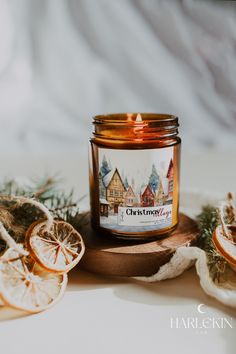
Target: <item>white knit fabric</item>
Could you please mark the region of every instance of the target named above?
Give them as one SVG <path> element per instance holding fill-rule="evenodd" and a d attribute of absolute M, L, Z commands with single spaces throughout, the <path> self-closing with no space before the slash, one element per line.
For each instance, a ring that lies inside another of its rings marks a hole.
<path fill-rule="evenodd" d="M 209 296 L 213 297 L 223 304 L 236 308 L 236 283 L 234 284 L 231 278 L 223 284 L 218 285 L 214 282 L 210 276 L 209 271 L 207 264 L 207 260 L 205 251 L 197 247 L 179 247 L 169 262 L 161 267 L 157 273 L 149 277 L 136 277 L 135 279 L 148 282 L 152 282 L 159 281 L 167 279 L 175 278 L 181 274 L 187 269 L 195 262 L 196 270 L 200 280 L 200 284 L 202 288 Z"/>

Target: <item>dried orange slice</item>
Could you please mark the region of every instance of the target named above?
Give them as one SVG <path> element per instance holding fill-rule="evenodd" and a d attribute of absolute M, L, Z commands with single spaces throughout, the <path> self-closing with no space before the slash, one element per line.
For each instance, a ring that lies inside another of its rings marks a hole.
<path fill-rule="evenodd" d="M 56 303 L 61 298 L 65 291 L 67 283 L 67 274 L 61 274 L 49 273 L 37 265 L 31 258 L 22 256 L 16 251 L 10 248 L 3 255 L 0 260 L 0 295 L 1 299 L 5 305 L 32 313 L 40 312 L 47 309 Z"/>
<path fill-rule="evenodd" d="M 213 233 L 212 239 L 215 246 L 218 251 L 231 265 L 236 266 L 236 227 L 231 225 L 227 225 L 223 226 L 226 227 L 229 232 L 229 237 L 226 236 L 223 228 L 220 224 L 215 230 Z"/>
<path fill-rule="evenodd" d="M 54 220 L 52 223 L 48 224 L 48 221 L 42 221 L 34 224 L 27 230 L 26 240 L 29 251 L 32 257 L 46 270 L 58 273 L 67 272 L 75 266 L 80 260 L 84 253 L 85 249 L 83 240 L 79 233 L 67 222 Z"/>

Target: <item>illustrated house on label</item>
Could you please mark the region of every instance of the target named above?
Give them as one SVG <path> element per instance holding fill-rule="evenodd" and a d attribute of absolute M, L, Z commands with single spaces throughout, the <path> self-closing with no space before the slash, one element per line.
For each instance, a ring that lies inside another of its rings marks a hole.
<path fill-rule="evenodd" d="M 142 188 L 141 189 L 140 198 L 141 206 L 143 207 L 147 207 L 154 206 L 155 198 L 155 194 L 152 190 L 150 186 L 151 185 L 147 185 Z"/>
<path fill-rule="evenodd" d="M 130 185 L 125 193 L 125 198 L 124 202 L 125 206 L 131 207 L 134 206 L 136 198 L 136 196 L 134 192 L 132 187 Z"/>
<path fill-rule="evenodd" d="M 106 200 L 109 204 L 110 210 L 114 212 L 114 214 L 117 214 L 119 205 L 124 205 L 124 201 L 126 189 L 121 177 L 117 169 L 117 168 L 114 170 L 112 170 L 107 174 L 103 177 L 103 183 L 106 189 Z"/>
<path fill-rule="evenodd" d="M 168 181 L 168 200 L 172 200 L 173 196 L 173 172 L 174 174 L 173 167 L 173 161 L 171 158 L 169 165 L 166 177 L 167 177 Z"/>
<path fill-rule="evenodd" d="M 103 216 L 108 217 L 109 212 L 108 207 L 109 209 L 109 204 L 107 200 L 105 199 L 100 198 L 100 215 Z"/>

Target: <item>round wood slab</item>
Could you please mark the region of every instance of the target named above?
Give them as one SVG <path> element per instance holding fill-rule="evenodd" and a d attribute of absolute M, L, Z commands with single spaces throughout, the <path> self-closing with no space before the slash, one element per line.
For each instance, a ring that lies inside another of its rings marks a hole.
<path fill-rule="evenodd" d="M 80 225 L 78 229 L 84 240 L 86 248 L 85 253 L 79 265 L 85 270 L 105 275 L 118 276 L 149 276 L 157 272 L 160 267 L 169 261 L 171 257 L 177 248 L 189 244 L 195 244 L 198 236 L 198 230 L 195 221 L 183 214 L 180 214 L 180 221 L 176 230 L 169 236 L 160 240 L 143 243 L 133 242 L 127 242 L 120 240 L 109 238 L 92 229 L 90 222 L 90 213 L 80 214 Z"/>

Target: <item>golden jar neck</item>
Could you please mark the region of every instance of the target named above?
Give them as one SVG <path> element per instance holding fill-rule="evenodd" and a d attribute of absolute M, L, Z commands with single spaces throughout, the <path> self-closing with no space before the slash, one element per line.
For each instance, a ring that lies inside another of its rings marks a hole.
<path fill-rule="evenodd" d="M 93 134 L 94 138 L 113 140 L 145 140 L 150 140 L 171 138 L 172 139 L 178 136 L 178 119 L 176 116 L 163 114 L 143 113 L 139 114 L 135 113 L 125 113 L 121 114 L 115 114 L 103 115 L 95 116 L 93 123 L 95 128 Z"/>

